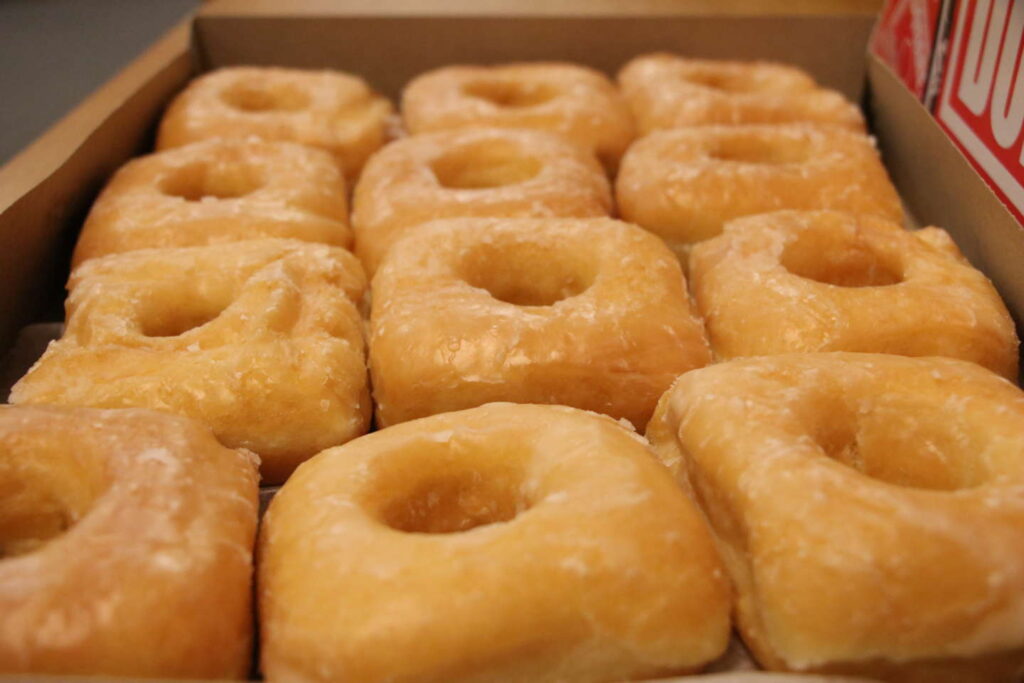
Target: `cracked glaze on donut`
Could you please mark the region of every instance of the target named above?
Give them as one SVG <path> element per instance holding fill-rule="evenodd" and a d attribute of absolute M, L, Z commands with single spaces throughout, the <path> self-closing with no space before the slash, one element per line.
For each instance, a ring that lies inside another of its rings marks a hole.
<path fill-rule="evenodd" d="M 74 409 L 48 406 L 0 407 L 0 673 L 66 674 L 171 678 L 243 678 L 249 670 L 252 635 L 251 578 L 257 504 L 257 460 L 250 452 L 225 449 L 202 427 L 186 419 L 150 411 Z"/>
<path fill-rule="evenodd" d="M 345 247 L 351 246 L 345 181 L 327 153 L 295 144 L 247 139 L 206 141 L 138 158 L 120 168 L 93 205 L 74 251 L 73 268 L 90 258 L 144 248 L 195 246 L 277 237 L 332 244 Z"/>
<path fill-rule="evenodd" d="M 804 125 L 760 126 L 715 126 L 654 132 L 633 145 L 625 157 L 616 183 L 616 196 L 622 217 L 660 235 L 676 253 L 684 255 L 691 244 L 719 235 L 726 222 L 744 216 L 788 209 L 811 210 L 833 210 L 877 216 L 899 223 L 904 218 L 900 200 L 888 177 L 871 138 L 845 130 Z"/>
<path fill-rule="evenodd" d="M 805 212 L 789 211 L 754 216 L 730 222 L 721 236 L 696 245 L 691 252 L 689 275 L 697 307 L 706 324 L 713 351 L 718 358 L 810 351 L 855 351 L 920 356 L 947 356 L 975 362 L 1010 379 L 1017 379 L 1018 343 L 1013 320 L 992 284 L 964 259 L 949 236 L 937 227 L 910 232 L 888 221 L 833 212 Z"/>
<path fill-rule="evenodd" d="M 769 62 L 689 59 L 665 53 L 638 56 L 624 66 L 618 76 L 620 87 L 633 112 L 641 136 L 660 129 L 708 125 L 771 124 L 806 123 L 833 125 L 860 132 L 864 130 L 864 119 L 858 108 L 839 92 L 819 87 L 807 73 L 794 66 Z"/>
<path fill-rule="evenodd" d="M 1018 680 L 1024 663 L 1024 394 L 1010 382 L 974 364 L 956 360 L 837 352 L 781 355 L 729 361 L 683 375 L 661 401 L 647 433 L 658 456 L 694 494 L 711 523 L 738 595 L 737 620 L 743 637 L 764 667 L 868 675 L 891 681 L 989 682 Z"/>
<path fill-rule="evenodd" d="M 257 138 L 293 142 L 323 149 L 332 154 L 347 178 L 354 181 L 368 157 L 386 141 L 387 122 L 393 107 L 387 99 L 373 92 L 362 78 L 339 71 L 290 69 L 275 67 L 227 67 L 210 72 L 193 80 L 173 101 L 162 119 L 158 133 L 157 149 L 166 149 L 213 138 Z"/>
<path fill-rule="evenodd" d="M 344 249 L 289 240 L 261 240 L 218 246 L 139 251 L 89 260 L 71 277 L 66 331 L 11 391 L 12 403 L 53 403 L 102 407 L 147 407 L 190 416 L 210 426 L 225 445 L 246 447 L 261 455 L 264 480 L 281 482 L 298 463 L 326 447 L 342 443 L 367 431 L 372 407 L 368 390 L 360 308 L 367 284 L 357 259 Z"/>
<path fill-rule="evenodd" d="M 450 66 L 425 73 L 410 82 L 403 93 L 402 110 L 404 120 L 411 133 L 473 127 L 528 128 L 558 133 L 595 154 L 610 172 L 614 172 L 622 155 L 635 136 L 631 112 L 618 91 L 606 76 L 592 69 L 578 65 L 552 62 L 538 62 L 493 66 Z"/>
<path fill-rule="evenodd" d="M 417 135 L 393 143 L 372 158 L 355 190 L 352 220 L 356 238 L 356 252 L 372 276 L 388 249 L 411 228 L 436 218 L 475 217 L 531 218 L 608 216 L 612 209 L 611 189 L 605 175 L 594 157 L 554 134 L 539 131 L 504 129 L 468 129 Z"/>
<path fill-rule="evenodd" d="M 466 408 L 492 401 L 566 404 L 627 419 L 642 429 L 661 394 L 679 374 L 708 363 L 710 356 L 700 321 L 692 313 L 679 263 L 656 237 L 632 225 L 609 219 L 450 219 L 423 225 L 393 247 L 374 280 L 370 363 L 379 423 L 386 425 L 447 410 Z"/>
<path fill-rule="evenodd" d="M 729 630 L 729 597 L 706 526 L 695 508 L 652 457 L 643 439 L 609 418 L 559 406 L 492 404 L 393 426 L 321 454 L 300 467 L 274 499 L 262 525 L 259 567 L 262 663 L 267 677 L 314 681 L 580 681 L 633 679 L 697 669 L 725 651 Z"/>

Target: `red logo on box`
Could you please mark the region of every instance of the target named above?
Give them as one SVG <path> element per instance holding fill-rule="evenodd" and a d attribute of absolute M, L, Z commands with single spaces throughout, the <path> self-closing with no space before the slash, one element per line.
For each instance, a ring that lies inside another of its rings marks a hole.
<path fill-rule="evenodd" d="M 1024 61 L 1024 2 L 1012 0 L 963 0 L 957 9 L 936 117 L 1019 220 L 1024 223 Z"/>
<path fill-rule="evenodd" d="M 942 0 L 890 0 L 884 8 L 873 33 L 871 45 L 872 51 L 887 63 L 907 86 L 919 99 L 923 99 L 929 74 L 939 15 L 942 9 Z"/>

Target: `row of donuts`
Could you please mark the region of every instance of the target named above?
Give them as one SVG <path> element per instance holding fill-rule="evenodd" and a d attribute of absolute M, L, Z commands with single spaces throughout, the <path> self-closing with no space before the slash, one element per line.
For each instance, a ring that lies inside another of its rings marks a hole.
<path fill-rule="evenodd" d="M 358 330 L 368 287 L 350 253 L 308 245 L 255 244 L 255 237 L 293 238 L 350 247 L 345 180 L 380 140 L 388 107 L 362 83 L 345 75 L 234 68 L 204 76 L 175 100 L 160 126 L 159 153 L 130 163 L 117 174 L 93 207 L 76 250 L 66 334 L 13 390 L 11 401 L 164 408 L 205 420 L 228 445 L 250 448 L 263 456 L 265 481 L 280 483 L 303 458 L 366 432 L 373 407 L 360 364 L 366 350 Z M 603 219 L 568 222 L 550 217 L 606 216 L 613 211 L 609 184 L 592 155 L 552 133 L 529 129 L 474 127 L 410 135 L 373 155 L 356 187 L 353 218 L 357 254 L 372 276 L 397 238 L 418 226 L 408 245 L 394 251 L 392 267 L 375 281 L 369 352 L 379 425 L 497 400 L 567 404 L 646 424 L 656 400 L 675 376 L 710 361 L 704 330 L 663 251 L 636 227 Z M 688 263 L 697 311 L 717 358 L 789 351 L 850 350 L 965 357 L 1012 378 L 1016 373 L 1016 340 L 1011 319 L 988 281 L 962 260 L 949 238 L 936 228 L 909 234 L 883 220 L 900 217 L 899 202 L 871 143 L 846 116 L 836 125 L 701 126 L 652 133 L 628 149 L 617 181 L 620 212 L 661 236 Z M 422 76 L 407 88 L 405 118 L 424 128 L 447 99 L 479 99 L 514 124 L 582 94 L 558 126 L 580 131 L 583 111 L 621 112 L 612 84 L 582 67 L 535 65 L 480 69 L 454 67 Z M 761 80 L 798 81 L 792 68 L 699 63 L 661 55 L 637 59 L 623 70 L 624 92 L 642 91 L 644 80 L 675 83 L 664 70 L 689 65 L 695 80 L 714 83 L 712 102 Z M 340 100 L 356 110 L 353 141 L 329 143 L 311 134 L 291 136 L 333 151 L 250 137 L 303 121 Z M 778 212 L 731 222 L 727 234 L 688 246 L 719 231 L 730 216 L 788 207 L 847 210 L 852 214 Z M 269 319 L 264 289 L 306 318 L 285 323 Z M 268 329 L 290 362 L 256 374 L 254 357 L 268 358 Z M 593 149 L 627 146 L 622 127 L 606 122 L 587 131 L 619 131 Z M 214 246 L 173 252 L 146 249 L 237 240 L 227 255 Z M 786 101 L 791 94 L 732 94 L 739 102 Z M 493 220 L 421 226 L 432 218 L 502 216 Z M 218 362 L 228 344 L 245 349 L 232 367 Z M 259 418 L 268 407 L 283 403 L 293 408 L 276 421 Z M 316 296 L 286 293 L 306 281 L 323 282 Z M 746 110 L 728 110 L 717 118 L 745 121 Z M 822 93 L 812 89 L 794 101 L 820 101 Z M 194 139 L 238 131 L 241 139 Z M 290 353 L 311 343 L 318 353 Z M 356 161 L 336 162 L 349 148 Z M 65 381 L 69 365 L 80 381 Z M 545 216 L 524 224 L 511 218 Z"/>
<path fill-rule="evenodd" d="M 372 408 L 360 362 L 365 352 L 353 306 L 339 304 L 338 284 L 357 309 L 365 309 L 366 284 L 349 254 L 310 246 L 253 243 L 256 237 L 290 238 L 350 247 L 344 175 L 355 175 L 371 149 L 380 143 L 388 106 L 358 79 L 342 74 L 246 68 L 221 70 L 195 80 L 171 105 L 160 125 L 157 153 L 129 163 L 115 175 L 90 212 L 74 254 L 66 333 L 11 392 L 14 403 L 59 403 L 102 407 L 149 406 L 186 414 L 208 423 L 227 445 L 250 448 L 262 456 L 264 481 L 278 484 L 306 457 L 366 432 Z M 554 135 L 540 131 L 486 128 L 410 136 L 377 154 L 358 186 L 355 218 L 359 254 L 372 273 L 380 256 L 402 230 L 430 218 L 447 215 L 554 216 L 607 216 L 613 208 L 608 180 L 589 153 Z M 623 339 L 591 364 L 617 364 L 572 386 L 556 380 L 558 367 L 526 368 L 516 387 L 501 387 L 502 359 L 522 355 L 522 348 L 493 353 L 478 395 L 444 401 L 442 385 L 399 375 L 405 363 L 374 362 L 381 425 L 435 411 L 439 405 L 458 407 L 501 398 L 575 404 L 645 424 L 659 395 L 677 373 L 708 362 L 705 345 L 670 266 L 640 280 L 648 284 L 666 323 L 645 343 L 638 321 L 652 306 L 639 302 L 583 332 L 572 332 L 549 354 L 575 366 L 576 336 Z M 594 112 L 613 111 L 618 122 L 630 120 L 609 81 L 582 67 L 544 65 L 496 70 L 498 84 L 518 84 L 521 75 L 571 86 L 570 112 L 582 90 L 585 105 L 567 127 L 578 130 Z M 630 273 L 639 273 L 645 261 L 656 272 L 665 259 L 637 229 L 605 223 L 600 226 L 549 226 L 548 244 L 526 247 L 549 252 L 562 239 L 572 240 L 562 253 L 587 240 L 583 232 L 606 233 L 604 254 L 629 243 L 646 244 Z M 279 299 L 292 288 L 301 292 L 286 304 L 310 316 L 267 340 L 266 301 L 255 293 L 269 289 Z M 417 304 L 399 285 L 394 307 L 378 291 L 383 331 L 408 308 Z M 558 324 L 534 331 L 534 351 L 547 355 Z M 407 331 L 390 347 L 393 356 L 402 356 L 414 335 Z M 232 241 L 230 255 L 217 248 L 160 249 Z M 620 152 L 631 136 L 624 123 L 613 133 Z M 298 283 L 322 282 L 315 291 L 333 293 L 310 296 Z M 388 410 L 388 395 L 402 397 L 408 405 Z M 393 335 L 385 333 L 377 346 L 383 359 Z M 239 347 L 232 364 L 220 362 L 228 347 Z M 267 140 L 282 132 L 304 145 Z M 350 126 L 327 125 L 334 117 L 359 122 Z M 408 393 L 402 383 L 407 380 L 426 388 Z M 423 325 L 445 334 L 420 312 Z M 329 137 L 337 129 L 349 134 L 344 140 Z M 586 274 L 553 274 L 581 281 Z M 671 350 L 655 363 L 655 349 Z M 294 267 L 267 275 L 283 262 Z M 295 352 L 312 344 L 317 354 Z M 412 370 L 431 374 L 430 364 Z"/>
<path fill-rule="evenodd" d="M 531 217 L 609 215 L 613 206 L 606 184 L 590 177 L 581 155 L 538 137 L 429 137 L 432 132 L 477 129 L 547 132 L 596 155 L 613 177 L 638 128 L 646 142 L 633 146 L 616 189 L 623 219 L 657 232 L 673 247 L 711 237 L 729 218 L 783 208 L 836 209 L 900 220 L 899 201 L 885 177 L 858 110 L 837 93 L 821 89 L 799 68 L 764 63 L 713 62 L 650 54 L 633 60 L 620 72 L 621 94 L 606 77 L 582 66 L 549 63 L 486 67 L 445 67 L 415 78 L 403 94 L 402 123 L 418 141 L 394 145 L 357 199 L 353 220 L 360 255 L 372 275 L 393 231 L 425 219 L 466 215 L 465 194 L 439 191 L 492 189 L 509 184 L 520 185 L 501 199 L 473 193 L 476 215 Z M 299 216 L 346 222 L 347 207 L 336 199 L 338 180 L 310 155 L 296 156 L 263 148 L 247 155 L 235 147 L 213 147 L 128 165 L 112 197 L 101 197 L 96 213 L 86 224 L 74 261 L 142 247 L 183 246 L 275 235 L 350 246 L 347 225 L 299 229 L 268 226 L 267 214 L 279 210 L 278 222 L 294 223 Z M 167 151 L 205 140 L 262 140 L 295 142 L 330 153 L 350 183 L 356 180 L 366 160 L 388 137 L 390 105 L 360 80 L 347 74 L 270 68 L 227 68 L 199 77 L 174 100 L 160 127 L 156 148 Z M 210 220 L 243 219 L 235 212 L 186 211 L 179 200 L 245 197 L 263 204 L 260 214 L 243 216 L 251 226 L 241 235 L 237 227 L 208 232 Z M 551 182 L 576 197 L 559 208 L 554 192 L 540 190 Z M 149 209 L 144 222 L 121 214 L 142 204 Z M 378 204 L 385 189 L 399 205 L 391 212 Z M 159 232 L 168 220 L 183 225 L 172 238 Z M 394 171 L 403 174 L 399 185 L 385 181 Z M 780 172 L 779 164 L 797 168 L 800 174 Z M 268 166 L 279 166 L 282 172 L 267 178 Z M 324 178 L 315 188 L 307 185 L 312 176 Z M 298 194 L 281 206 L 286 190 Z M 679 183 L 687 175 L 697 182 Z"/>
<path fill-rule="evenodd" d="M 608 188 L 585 155 L 535 131 L 555 132 L 595 152 L 612 171 L 628 149 L 614 188 L 621 217 L 661 236 L 687 266 L 691 245 L 718 235 L 730 220 L 779 209 L 836 210 L 900 223 L 903 211 L 856 108 L 837 93 L 821 89 L 802 71 L 784 65 L 705 61 L 660 54 L 634 58 L 619 74 L 622 97 L 608 79 L 582 66 L 551 64 L 444 68 L 419 76 L 403 95 L 402 118 L 413 135 L 378 154 L 357 187 L 353 217 L 357 254 L 372 277 L 389 246 L 408 228 L 436 218 L 458 216 L 602 216 L 614 212 Z M 848 224 L 837 218 L 787 218 L 768 226 L 755 221 L 736 228 L 717 258 L 698 257 L 692 276 L 698 311 L 706 322 L 713 351 L 720 358 L 784 350 L 876 350 L 913 355 L 951 355 L 972 360 L 1009 377 L 1015 376 L 1016 354 L 1011 322 L 989 285 L 965 268 L 956 282 L 968 286 L 966 309 L 982 308 L 982 330 L 951 335 L 887 334 L 877 345 L 863 339 L 874 322 L 844 324 L 850 316 L 793 315 L 794 306 L 806 304 L 807 287 L 797 288 L 805 300 L 779 298 L 779 288 L 748 276 L 741 287 L 755 286 L 758 304 L 750 307 L 706 282 L 737 282 L 730 264 L 762 258 L 761 269 L 774 268 L 788 287 L 802 279 L 787 278 L 768 253 L 779 240 L 785 245 L 782 262 L 830 243 L 820 266 L 793 264 L 804 278 L 826 280 L 838 261 L 857 253 L 859 266 L 845 264 L 847 284 L 873 284 L 876 277 L 902 283 L 906 301 L 929 295 L 960 301 L 941 285 L 902 282 L 911 261 L 942 259 L 929 246 L 948 252 L 949 264 L 961 259 L 952 241 L 935 229 L 898 237 L 873 219 Z M 341 187 L 323 159 L 293 158 L 280 150 L 250 148 L 251 140 L 233 146 L 201 148 L 126 168 L 96 205 L 76 250 L 75 263 L 95 255 L 133 248 L 227 241 L 263 235 L 351 245 Z M 389 106 L 358 79 L 345 75 L 272 69 L 228 69 L 200 78 L 175 101 L 161 127 L 158 146 L 165 148 L 214 136 L 280 136 L 329 149 L 352 178 L 382 137 Z M 937 322 L 914 307 L 909 330 L 949 323 L 969 327 L 973 313 L 962 309 Z M 780 315 L 736 332 L 735 321 L 752 310 L 775 311 L 768 301 L 779 301 Z M 349 138 L 328 140 L 330 112 L 359 124 L 341 128 Z M 855 294 L 844 312 L 885 310 Z M 790 329 L 781 342 L 778 322 L 802 329 L 798 340 Z M 631 113 L 643 138 L 632 145 Z M 974 338 L 992 340 L 976 352 L 968 348 Z M 705 277 L 714 262 L 727 278 Z M 210 197 L 243 197 L 245 201 L 215 202 Z M 827 307 L 834 297 L 815 297 Z M 722 300 L 734 302 L 719 315 Z"/>
<path fill-rule="evenodd" d="M 732 619 L 761 665 L 768 669 L 866 675 L 889 681 L 1017 682 L 1023 666 L 1024 562 L 1019 550 L 1024 539 L 1024 393 L 993 374 L 967 361 L 876 354 L 804 353 L 728 361 L 684 374 L 664 397 L 644 439 L 608 417 L 561 406 L 497 403 L 406 422 L 324 451 L 301 466 L 276 495 L 260 526 L 256 562 L 261 668 L 267 680 L 359 681 L 488 680 L 612 681 L 696 672 L 726 651 Z M 253 454 L 223 447 L 197 422 L 155 411 L 2 405 L 0 412 L 0 483 L 6 488 L 0 521 L 0 672 L 245 678 L 253 639 L 251 598 L 257 478 Z"/>
<path fill-rule="evenodd" d="M 990 281 L 974 270 L 941 228 L 903 231 L 900 204 L 866 137 L 836 131 L 740 126 L 723 129 L 710 142 L 696 129 L 657 132 L 634 144 L 623 163 L 616 187 L 620 213 L 662 236 L 687 266 L 693 302 L 705 325 L 718 364 L 682 375 L 663 398 L 646 431 L 653 449 L 699 506 L 711 528 L 735 597 L 732 617 L 746 645 L 765 669 L 830 672 L 894 681 L 1013 681 L 1024 675 L 1019 653 L 1024 634 L 1007 624 L 1020 618 L 1024 584 L 1009 587 L 1000 577 L 1020 575 L 1021 557 L 1003 551 L 1024 539 L 1024 509 L 1015 499 L 1024 488 L 1024 394 L 1004 379 L 1017 380 L 1019 344 L 1013 322 Z M 701 157 L 748 162 L 740 173 L 723 180 Z M 684 101 L 661 110 L 662 117 L 686 117 Z M 986 643 L 968 641 L 986 627 L 1002 632 Z M 1007 599 L 1007 610 L 979 608 L 990 598 Z M 644 151 L 649 156 L 643 169 L 630 163 Z M 652 89 L 654 101 L 670 99 Z"/>
<path fill-rule="evenodd" d="M 252 675 L 254 555 L 260 479 L 281 482 L 302 458 L 365 432 L 370 421 L 363 328 L 366 278 L 350 247 L 347 183 L 383 141 L 391 105 L 356 78 L 336 73 L 303 73 L 298 82 L 277 70 L 230 70 L 199 79 L 170 106 L 158 138 L 158 153 L 132 161 L 116 172 L 90 213 L 75 251 L 64 338 L 50 347 L 65 362 L 37 364 L 43 380 L 24 382 L 12 391 L 11 402 L 105 406 L 114 410 L 48 405 L 0 406 L 0 673 L 244 679 Z M 177 131 L 173 122 L 198 92 L 199 115 Z M 306 125 L 281 124 L 286 111 Z"/>

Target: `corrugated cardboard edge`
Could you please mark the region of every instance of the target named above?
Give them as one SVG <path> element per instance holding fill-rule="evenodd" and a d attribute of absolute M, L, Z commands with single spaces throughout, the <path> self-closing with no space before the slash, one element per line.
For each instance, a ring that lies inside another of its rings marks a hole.
<path fill-rule="evenodd" d="M 389 0 L 385 3 L 377 0 L 306 0 L 296 3 L 283 3 L 278 0 L 217 0 L 208 3 L 199 11 L 200 17 L 224 14 L 242 14 L 250 17 L 351 16 L 501 16 L 509 14 L 541 16 L 634 16 L 663 15 L 690 16 L 704 14 L 727 15 L 759 15 L 850 14 L 875 15 L 881 8 L 882 0 L 631 0 L 627 2 L 620 0 L 451 0 L 441 3 L 418 0 Z"/>
<path fill-rule="evenodd" d="M 255 65 L 322 68 L 326 65 L 359 74 L 377 89 L 396 100 L 408 81 L 428 70 L 454 64 L 491 64 L 521 61 L 561 61 L 585 63 L 611 75 L 636 55 L 661 50 L 681 51 L 696 57 L 728 59 L 763 59 L 790 62 L 807 69 L 820 82 L 857 101 L 863 92 L 863 51 L 875 17 L 869 13 L 832 14 L 824 10 L 837 3 L 813 2 L 818 11 L 783 15 L 765 11 L 756 2 L 733 0 L 724 4 L 737 12 L 722 13 L 718 4 L 650 1 L 621 3 L 552 0 L 548 3 L 490 0 L 473 5 L 472 12 L 455 12 L 466 3 L 421 2 L 411 15 L 400 11 L 407 3 L 383 5 L 375 13 L 364 0 L 349 0 L 328 5 L 317 0 L 276 8 L 264 0 L 241 3 L 231 0 L 222 0 L 203 8 L 196 17 L 196 34 L 208 66 Z"/>
<path fill-rule="evenodd" d="M 40 301 L 51 297 L 63 282 L 65 274 L 53 247 L 76 217 L 83 213 L 105 179 L 121 164 L 140 150 L 152 126 L 128 125 L 141 120 L 153 121 L 168 99 L 193 73 L 193 60 L 190 50 L 190 20 L 179 24 L 143 54 L 83 102 L 0 170 L 0 289 L 5 295 L 0 301 L 0 349 L 6 348 L 15 333 L 28 319 L 31 310 L 40 308 Z"/>
<path fill-rule="evenodd" d="M 648 680 L 647 683 L 688 683 L 692 682 L 717 683 L 869 683 L 869 679 L 788 674 L 779 674 L 759 672 L 743 672 L 679 677 L 666 679 Z M 91 681 L 95 683 L 172 683 L 186 679 L 156 679 L 132 677 L 124 678 L 115 678 L 85 676 L 41 675 L 0 675 L 0 683 L 30 682 L 41 683 L 53 683 L 61 681 L 77 681 L 84 683 Z M 193 683 L 201 683 L 202 679 L 188 679 Z"/>

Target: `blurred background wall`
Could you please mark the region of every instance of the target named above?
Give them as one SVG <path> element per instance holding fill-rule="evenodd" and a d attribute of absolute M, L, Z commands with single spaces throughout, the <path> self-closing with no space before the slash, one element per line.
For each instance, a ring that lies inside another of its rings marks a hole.
<path fill-rule="evenodd" d="M 6 162 L 188 13 L 199 5 L 199 0 L 0 0 L 0 134 L 0 165 Z"/>

